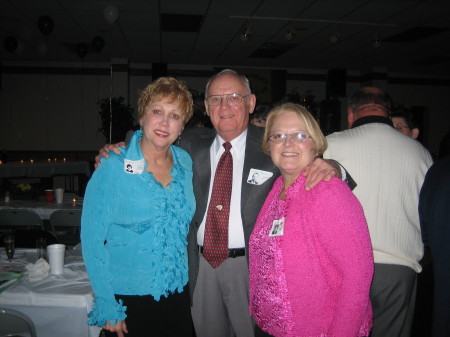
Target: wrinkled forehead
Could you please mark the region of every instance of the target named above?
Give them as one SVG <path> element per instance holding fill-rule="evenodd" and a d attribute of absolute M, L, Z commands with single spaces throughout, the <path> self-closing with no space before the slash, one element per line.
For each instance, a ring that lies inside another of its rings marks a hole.
<path fill-rule="evenodd" d="M 243 80 L 238 77 L 231 74 L 223 74 L 212 81 L 209 85 L 207 95 L 220 95 L 228 93 L 238 93 L 242 95 L 248 94 Z"/>

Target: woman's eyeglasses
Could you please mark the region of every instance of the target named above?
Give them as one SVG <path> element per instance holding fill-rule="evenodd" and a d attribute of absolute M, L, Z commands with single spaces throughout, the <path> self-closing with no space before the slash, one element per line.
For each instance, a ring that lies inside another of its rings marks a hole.
<path fill-rule="evenodd" d="M 399 124 L 397 125 L 396 125 L 393 127 L 397 130 L 401 132 L 405 129 L 410 129 L 407 125 L 403 125 Z"/>
<path fill-rule="evenodd" d="M 294 143 L 300 143 L 304 142 L 309 138 L 313 139 L 309 135 L 302 131 L 297 131 L 290 134 L 281 133 L 277 133 L 273 134 L 268 137 L 268 140 L 276 144 L 280 144 L 285 142 L 288 137 L 289 137 L 290 141 Z"/>

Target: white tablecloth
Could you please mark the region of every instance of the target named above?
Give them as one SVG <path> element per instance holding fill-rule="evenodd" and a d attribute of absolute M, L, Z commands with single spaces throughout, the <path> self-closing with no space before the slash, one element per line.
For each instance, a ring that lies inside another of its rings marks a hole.
<path fill-rule="evenodd" d="M 63 204 L 57 204 L 56 202 L 48 203 L 46 201 L 28 200 L 14 200 L 7 203 L 0 201 L 0 209 L 13 208 L 20 208 L 27 209 L 31 210 L 35 212 L 44 220 L 49 220 L 52 213 L 57 210 L 62 209 L 66 209 L 73 210 L 82 208 L 83 199 L 77 196 L 75 204 L 71 199 L 64 199 Z"/>
<path fill-rule="evenodd" d="M 16 284 L 0 293 L 0 306 L 17 310 L 29 316 L 34 323 L 39 337 L 55 337 L 59 336 L 70 337 L 98 337 L 100 328 L 87 325 L 87 313 L 91 310 L 93 294 L 84 266 L 79 245 L 66 252 L 64 271 L 62 275 L 50 275 L 39 281 L 31 282 L 26 274 Z M 23 270 L 26 264 L 35 262 L 37 257 L 34 249 L 17 249 L 13 261 L 13 270 Z M 2 246 L 0 256 L 0 267 L 9 266 Z"/>

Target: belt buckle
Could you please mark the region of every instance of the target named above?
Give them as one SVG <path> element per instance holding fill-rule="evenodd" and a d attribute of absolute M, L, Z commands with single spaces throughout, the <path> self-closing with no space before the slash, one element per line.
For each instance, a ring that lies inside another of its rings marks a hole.
<path fill-rule="evenodd" d="M 228 257 L 233 258 L 234 258 L 246 255 L 244 254 L 246 253 L 242 254 L 242 250 L 244 250 L 244 248 L 233 248 L 228 250 Z"/>
<path fill-rule="evenodd" d="M 228 258 L 234 258 L 238 257 L 246 255 L 245 254 L 245 248 L 229 248 L 227 254 Z M 198 245 L 198 249 L 200 253 L 203 253 L 203 246 Z M 244 250 L 244 254 L 241 254 L 241 250 Z"/>

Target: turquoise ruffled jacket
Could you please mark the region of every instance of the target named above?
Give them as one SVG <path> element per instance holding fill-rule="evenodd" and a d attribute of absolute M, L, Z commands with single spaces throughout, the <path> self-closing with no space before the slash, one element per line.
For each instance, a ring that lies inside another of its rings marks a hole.
<path fill-rule="evenodd" d="M 144 161 L 143 172 L 139 174 L 132 174 L 126 171 L 125 160 L 139 161 L 144 159 L 138 142 L 142 136 L 142 131 L 136 131 L 126 149 L 121 149 L 121 154 L 117 155 L 111 152 L 108 159 L 103 158 L 100 166 L 94 173 L 88 184 L 85 194 L 83 207 L 81 237 L 83 255 L 87 271 L 95 296 L 93 309 L 88 316 L 90 325 L 104 325 L 108 321 L 123 321 L 126 317 L 126 307 L 116 300 L 114 294 L 127 295 L 152 295 L 156 301 L 170 293 L 182 292 L 188 281 L 187 236 L 189 225 L 195 210 L 195 202 L 192 183 L 192 159 L 185 151 L 175 146 L 170 147 L 175 165 L 171 169 L 172 180 L 167 189 L 153 178 L 152 173 L 144 171 L 148 164 Z"/>

